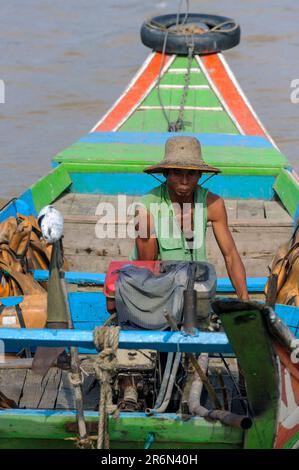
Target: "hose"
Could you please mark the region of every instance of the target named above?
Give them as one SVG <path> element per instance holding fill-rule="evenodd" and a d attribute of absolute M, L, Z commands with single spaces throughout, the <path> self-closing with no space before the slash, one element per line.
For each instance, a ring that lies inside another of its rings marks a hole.
<path fill-rule="evenodd" d="M 195 415 L 201 415 L 199 410 L 204 407 L 200 407 L 200 399 L 202 391 L 203 386 L 203 382 L 200 378 L 198 374 L 195 374 L 195 377 L 192 383 L 190 391 L 188 404 L 189 408 L 190 414 Z M 205 353 L 200 355 L 197 361 L 202 371 L 206 374 L 208 366 L 208 354 Z"/>
<path fill-rule="evenodd" d="M 172 368 L 171 373 L 169 377 L 166 393 L 161 404 L 157 407 L 156 406 L 152 409 L 147 408 L 145 411 L 145 415 L 150 415 L 154 413 L 161 413 L 165 412 L 166 409 L 169 404 L 173 389 L 176 376 L 180 362 L 181 358 L 181 353 L 176 353 Z M 157 399 L 157 403 L 158 405 L 158 401 Z"/>
<path fill-rule="evenodd" d="M 160 407 L 165 395 L 166 390 L 167 386 L 170 376 L 172 363 L 173 361 L 174 353 L 168 353 L 167 357 L 167 361 L 163 377 L 158 396 L 155 403 L 154 408 L 155 409 Z"/>

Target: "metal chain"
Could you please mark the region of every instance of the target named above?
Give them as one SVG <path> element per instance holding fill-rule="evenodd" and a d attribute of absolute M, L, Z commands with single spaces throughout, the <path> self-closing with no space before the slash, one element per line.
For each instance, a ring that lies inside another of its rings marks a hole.
<path fill-rule="evenodd" d="M 176 132 L 180 131 L 184 129 L 184 121 L 183 121 L 185 109 L 186 101 L 190 83 L 190 79 L 192 63 L 194 50 L 194 39 L 192 34 L 192 39 L 188 46 L 188 64 L 186 73 L 184 78 L 185 82 L 181 99 L 180 106 L 179 114 L 177 119 L 174 123 L 170 123 L 168 130 L 170 132 Z"/>
<path fill-rule="evenodd" d="M 177 132 L 183 129 L 184 125 L 183 120 L 185 103 L 190 82 L 190 75 L 193 55 L 194 49 L 194 38 L 192 34 L 191 40 L 186 38 L 186 42 L 188 46 L 188 64 L 187 71 L 185 75 L 185 83 L 183 91 L 180 105 L 179 116 L 175 122 L 171 122 L 166 112 L 163 102 L 160 89 L 160 84 L 162 76 L 162 71 L 164 64 L 165 57 L 169 30 L 161 25 L 156 25 L 157 28 L 165 31 L 164 43 L 163 43 L 161 63 L 159 74 L 157 87 L 158 97 L 162 112 L 168 125 L 168 132 Z M 189 13 L 189 0 L 185 0 L 186 2 L 186 12 L 181 25 L 179 24 L 181 5 L 182 7 L 183 0 L 180 1 L 177 14 L 176 23 L 176 29 L 186 23 Z"/>

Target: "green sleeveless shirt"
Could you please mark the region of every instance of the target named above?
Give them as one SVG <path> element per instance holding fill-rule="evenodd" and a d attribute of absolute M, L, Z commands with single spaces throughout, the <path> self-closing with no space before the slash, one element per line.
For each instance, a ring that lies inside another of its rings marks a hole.
<path fill-rule="evenodd" d="M 193 249 L 190 249 L 181 228 L 178 223 L 175 215 L 167 186 L 162 184 L 143 196 L 140 203 L 144 205 L 148 212 L 150 212 L 154 221 L 154 226 L 158 244 L 159 256 L 159 260 L 206 261 L 206 239 L 207 217 L 207 204 L 206 202 L 208 190 L 197 185 L 194 195 L 194 205 L 193 220 L 194 232 Z M 130 259 L 137 260 L 138 256 L 136 244 Z"/>

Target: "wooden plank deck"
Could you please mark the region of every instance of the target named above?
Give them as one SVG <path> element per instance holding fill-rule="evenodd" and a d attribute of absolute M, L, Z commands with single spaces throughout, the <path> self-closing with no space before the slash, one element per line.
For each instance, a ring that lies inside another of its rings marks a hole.
<path fill-rule="evenodd" d="M 54 204 L 63 214 L 65 218 L 65 234 L 64 239 L 65 253 L 70 263 L 70 269 L 75 271 L 100 272 L 105 272 L 111 260 L 123 260 L 128 258 L 133 248 L 134 241 L 126 236 L 126 225 L 133 218 L 118 210 L 117 196 L 77 194 L 66 194 Z M 282 205 L 277 201 L 249 200 L 225 200 L 230 228 L 245 266 L 247 275 L 251 277 L 259 277 L 268 275 L 268 267 L 278 247 L 290 238 L 292 219 Z M 211 224 L 209 224 L 207 234 L 207 254 L 210 261 L 215 264 L 218 276 L 223 277 L 227 276 L 224 261 L 213 235 Z M 111 238 L 99 238 L 96 234 L 96 230 L 107 230 L 108 225 L 113 232 L 113 221 L 106 218 L 101 224 L 101 216 L 95 214 L 99 203 L 113 204 L 117 222 L 114 234 Z M 127 200 L 127 206 L 139 200 L 139 196 L 129 196 Z M 122 239 L 116 235 L 120 233 L 124 234 Z"/>
<path fill-rule="evenodd" d="M 42 378 L 33 373 L 31 370 L 28 370 L 26 376 L 19 405 L 20 408 L 28 408 L 39 409 L 37 408 L 53 409 L 55 406 L 57 394 L 57 388 L 60 382 L 61 375 L 61 371 L 55 368 L 51 368 L 44 378 Z"/>
<path fill-rule="evenodd" d="M 27 369 L 13 369 L 11 370 L 0 370 L 0 388 L 1 392 L 5 394 L 5 396 L 12 400 L 19 406 L 26 377 L 27 373 Z"/>
<path fill-rule="evenodd" d="M 75 404 L 73 390 L 68 377 L 68 372 L 59 369 L 54 367 L 42 378 L 34 374 L 31 369 L 23 368 L 19 361 L 18 368 L 9 368 L 9 364 L 6 364 L 4 369 L 0 369 L 0 390 L 5 396 L 14 401 L 18 408 L 23 409 L 75 409 Z M 93 374 L 89 375 L 84 375 L 83 389 L 84 407 L 87 410 L 97 410 L 99 399 L 99 386 Z"/>

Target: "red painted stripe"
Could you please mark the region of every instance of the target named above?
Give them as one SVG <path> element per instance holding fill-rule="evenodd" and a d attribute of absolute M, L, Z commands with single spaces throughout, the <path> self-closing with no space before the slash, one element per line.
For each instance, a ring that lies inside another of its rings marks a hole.
<path fill-rule="evenodd" d="M 258 135 L 267 137 L 261 126 L 259 124 L 255 117 L 228 74 L 223 64 L 216 53 L 215 55 L 203 56 L 201 58 L 214 84 L 223 98 L 226 104 L 246 135 Z"/>
<path fill-rule="evenodd" d="M 153 57 L 146 68 L 133 84 L 128 91 L 123 97 L 112 109 L 106 117 L 95 130 L 95 132 L 100 131 L 113 131 L 120 121 L 122 121 L 134 108 L 142 99 L 154 81 L 158 79 L 161 67 L 162 55 L 161 53 L 155 53 Z M 169 63 L 172 57 L 172 56 L 165 55 L 163 63 L 163 67 Z"/>

